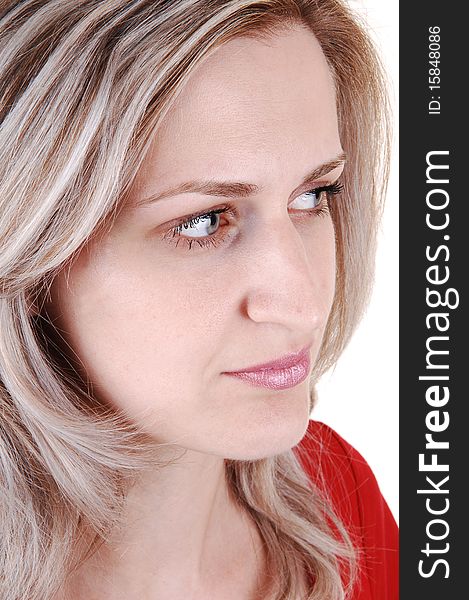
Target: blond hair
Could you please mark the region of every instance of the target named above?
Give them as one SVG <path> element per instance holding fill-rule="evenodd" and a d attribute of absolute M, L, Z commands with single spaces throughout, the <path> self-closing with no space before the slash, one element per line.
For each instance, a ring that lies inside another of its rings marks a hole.
<path fill-rule="evenodd" d="M 84 531 L 91 531 L 98 544 L 118 521 L 128 484 L 139 470 L 156 464 L 148 438 L 119 414 L 99 404 L 66 358 L 59 334 L 39 310 L 35 315 L 29 308 L 44 295 L 56 275 L 98 231 L 111 225 L 149 147 L 150 140 L 193 70 L 221 45 L 238 36 L 266 37 L 298 23 L 310 28 L 319 41 L 335 80 L 341 142 L 348 158 L 343 175 L 344 192 L 331 208 L 336 234 L 337 268 L 336 296 L 311 384 L 311 399 L 316 379 L 339 358 L 364 309 L 372 279 L 377 225 L 387 177 L 388 154 L 387 103 L 381 67 L 369 38 L 343 2 L 336 0 L 85 0 L 78 2 L 22 0 L 0 3 L 1 136 L 0 141 L 0 596 L 9 600 L 48 600 L 58 590 L 73 567 L 91 552 L 95 544 L 83 545 Z M 225 460 L 231 491 L 254 519 L 264 540 L 272 576 L 272 598 L 298 600 L 301 573 L 315 574 L 306 597 L 311 600 L 340 600 L 349 596 L 357 569 L 352 538 L 309 479 L 293 449 L 283 454 L 256 461 Z M 326 521 L 331 518 L 339 534 L 333 534 Z"/>

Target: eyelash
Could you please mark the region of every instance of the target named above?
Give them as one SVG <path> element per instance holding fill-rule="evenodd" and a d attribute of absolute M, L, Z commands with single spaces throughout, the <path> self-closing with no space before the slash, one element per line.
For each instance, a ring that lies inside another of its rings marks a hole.
<path fill-rule="evenodd" d="M 236 218 L 237 214 L 236 209 L 230 205 L 224 205 L 224 206 L 204 212 L 188 216 L 181 220 L 164 235 L 164 239 L 168 239 L 171 244 L 177 246 L 182 239 L 187 250 L 191 250 L 194 241 L 201 247 L 218 247 L 223 241 L 223 235 L 219 235 L 218 231 L 212 235 L 201 238 L 189 238 L 179 235 L 183 228 L 189 229 L 195 225 L 202 219 L 211 217 L 218 214 L 226 214 Z M 311 209 L 298 209 L 305 216 L 322 216 L 329 213 L 328 203 L 323 199 L 334 196 L 341 193 L 343 189 L 343 184 L 336 182 L 330 185 L 317 187 L 303 193 L 321 195 L 320 203 L 315 207 Z M 173 238 L 177 238 L 175 242 Z"/>

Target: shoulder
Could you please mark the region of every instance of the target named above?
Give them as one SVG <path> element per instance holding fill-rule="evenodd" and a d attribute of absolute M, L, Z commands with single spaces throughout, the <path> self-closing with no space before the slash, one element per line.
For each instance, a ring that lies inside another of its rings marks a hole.
<path fill-rule="evenodd" d="M 365 598 L 378 598 L 382 600 L 394 600 L 398 598 L 398 528 L 393 516 L 381 492 L 374 473 L 365 459 L 355 448 L 330 427 L 323 423 L 311 420 L 305 435 L 295 450 L 305 470 L 310 478 L 331 502 L 335 511 L 361 548 L 362 554 L 363 584 L 369 589 Z"/>

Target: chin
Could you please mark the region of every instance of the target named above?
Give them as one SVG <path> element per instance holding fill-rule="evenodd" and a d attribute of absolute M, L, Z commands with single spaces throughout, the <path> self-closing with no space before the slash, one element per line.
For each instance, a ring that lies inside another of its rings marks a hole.
<path fill-rule="evenodd" d="M 308 426 L 309 418 L 309 413 L 305 416 L 293 420 L 274 423 L 271 420 L 262 427 L 253 427 L 252 423 L 241 430 L 232 433 L 229 442 L 225 447 L 224 458 L 236 460 L 258 460 L 274 456 L 286 452 L 294 447 L 301 441 L 305 434 Z"/>

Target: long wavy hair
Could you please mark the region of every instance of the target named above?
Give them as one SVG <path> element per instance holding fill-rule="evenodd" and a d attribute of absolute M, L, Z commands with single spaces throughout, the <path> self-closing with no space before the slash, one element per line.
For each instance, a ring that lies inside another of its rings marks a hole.
<path fill-rule="evenodd" d="M 380 63 L 366 30 L 341 0 L 93 0 L 20 0 L 0 2 L 0 545 L 0 597 L 9 600 L 49 600 L 60 589 L 70 572 L 102 543 L 120 518 L 128 487 L 142 468 L 163 468 L 147 436 L 115 410 L 100 404 L 72 365 L 60 337 L 39 303 L 60 269 L 71 263 L 84 245 L 101 230 L 111 226 L 145 156 L 153 135 L 195 68 L 223 44 L 238 36 L 265 38 L 298 23 L 310 29 L 318 39 L 334 77 L 341 139 L 347 159 L 343 175 L 344 191 L 331 208 L 336 238 L 336 294 L 321 348 L 310 382 L 312 408 L 315 382 L 340 356 L 364 310 L 373 276 L 376 233 L 387 180 L 389 137 L 386 87 Z M 230 489 L 257 525 L 266 548 L 272 587 L 268 598 L 298 600 L 302 574 L 312 574 L 306 597 L 310 600 L 342 600 L 349 597 L 356 576 L 357 558 L 352 537 L 308 477 L 294 448 L 280 455 L 253 461 L 225 460 Z"/>

